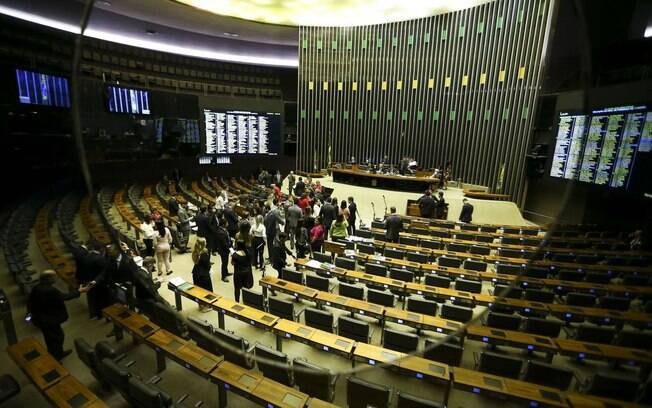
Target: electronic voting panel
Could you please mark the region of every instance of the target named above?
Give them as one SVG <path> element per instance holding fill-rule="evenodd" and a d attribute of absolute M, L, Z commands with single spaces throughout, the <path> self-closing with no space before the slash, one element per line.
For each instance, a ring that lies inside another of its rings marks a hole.
<path fill-rule="evenodd" d="M 279 154 L 280 150 L 281 126 L 281 113 L 267 113 L 244 111 L 220 111 L 208 109 L 204 109 L 205 138 L 204 145 L 206 154 L 257 154 L 272 155 Z"/>

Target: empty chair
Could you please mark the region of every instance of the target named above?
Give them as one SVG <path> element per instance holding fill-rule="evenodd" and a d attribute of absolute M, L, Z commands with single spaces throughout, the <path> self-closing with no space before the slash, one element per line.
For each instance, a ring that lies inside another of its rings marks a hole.
<path fill-rule="evenodd" d="M 577 327 L 574 339 L 581 341 L 599 343 L 607 344 L 611 344 L 615 336 L 616 332 L 613 328 L 600 327 L 589 325 L 581 325 Z"/>
<path fill-rule="evenodd" d="M 430 255 L 417 252 L 407 252 L 406 257 L 407 260 L 411 262 L 417 262 L 415 263 L 425 264 L 429 263 L 430 259 Z"/>
<path fill-rule="evenodd" d="M 595 373 L 585 393 L 600 397 L 614 399 L 622 401 L 633 401 L 637 394 L 639 383 L 636 379 L 625 379 L 620 376 L 616 376 L 600 373 Z"/>
<path fill-rule="evenodd" d="M 616 345 L 617 344 L 624 347 L 629 347 L 650 350 L 652 349 L 652 333 L 648 332 L 628 330 L 621 330 L 616 341 Z"/>
<path fill-rule="evenodd" d="M 341 256 L 338 256 L 335 261 L 335 266 L 345 269 L 351 270 L 355 270 L 356 268 L 356 264 L 355 259 L 352 259 Z"/>
<path fill-rule="evenodd" d="M 425 343 L 423 356 L 427 359 L 440 362 L 452 366 L 458 366 L 460 365 L 464 350 L 463 346 L 459 345 L 453 336 L 440 343 L 426 338 Z"/>
<path fill-rule="evenodd" d="M 372 245 L 368 244 L 358 243 L 357 246 L 358 251 L 361 253 L 372 255 L 375 254 L 375 247 Z"/>
<path fill-rule="evenodd" d="M 600 256 L 593 254 L 582 254 L 577 256 L 575 260 L 577 263 L 586 264 L 595 264 L 599 262 L 602 258 Z"/>
<path fill-rule="evenodd" d="M 371 227 L 373 229 L 384 229 L 384 222 L 381 220 L 372 220 Z"/>
<path fill-rule="evenodd" d="M 600 307 L 613 310 L 625 311 L 629 309 L 630 303 L 630 299 L 625 297 L 609 296 L 604 296 L 600 298 L 599 303 Z"/>
<path fill-rule="evenodd" d="M 623 285 L 638 286 L 645 286 L 649 284 L 650 280 L 649 276 L 628 274 L 623 277 Z"/>
<path fill-rule="evenodd" d="M 426 240 L 421 240 L 421 246 L 425 248 L 438 250 L 442 249 L 442 245 L 440 241 Z"/>
<path fill-rule="evenodd" d="M 302 272 L 286 268 L 281 269 L 281 274 L 280 278 L 288 281 L 302 285 L 303 283 L 303 274 Z"/>
<path fill-rule="evenodd" d="M 399 243 L 405 245 L 415 246 L 419 246 L 419 240 L 418 238 L 403 236 L 399 236 Z"/>
<path fill-rule="evenodd" d="M 618 266 L 623 266 L 627 264 L 627 258 L 621 257 L 609 257 L 605 260 L 607 265 Z"/>
<path fill-rule="evenodd" d="M 532 383 L 559 389 L 565 392 L 570 386 L 575 373 L 571 370 L 550 364 L 531 360 L 528 362 L 523 380 Z"/>
<path fill-rule="evenodd" d="M 522 239 L 518 237 L 501 237 L 501 243 L 508 245 L 522 245 Z"/>
<path fill-rule="evenodd" d="M 352 339 L 359 342 L 368 343 L 370 342 L 372 331 L 368 323 L 344 316 L 339 316 L 337 327 L 338 335 Z"/>
<path fill-rule="evenodd" d="M 581 271 L 571 270 L 560 270 L 558 274 L 557 278 L 561 280 L 572 281 L 581 281 L 585 278 L 585 273 Z"/>
<path fill-rule="evenodd" d="M 444 406 L 440 403 L 402 392 L 398 391 L 396 394 L 396 400 L 397 398 L 396 407 L 399 408 L 440 408 Z"/>
<path fill-rule="evenodd" d="M 521 230 L 520 229 L 520 228 L 502 227 L 502 230 L 503 234 L 519 235 Z"/>
<path fill-rule="evenodd" d="M 121 367 L 114 361 L 108 358 L 103 358 L 98 365 L 99 372 L 103 380 L 125 397 L 128 399 L 129 391 L 129 379 L 131 378 L 131 374 L 125 369 Z"/>
<path fill-rule="evenodd" d="M 497 328 L 508 330 L 518 331 L 521 324 L 521 317 L 517 315 L 513 315 L 491 311 L 487 314 L 486 324 L 488 327 Z"/>
<path fill-rule="evenodd" d="M 242 337 L 233 333 L 231 333 L 219 328 L 214 328 L 214 334 L 218 340 L 218 344 L 223 344 L 221 353 L 224 357 L 225 360 L 242 367 L 249 368 L 253 368 L 253 361 L 250 354 L 251 350 L 248 341 Z"/>
<path fill-rule="evenodd" d="M 549 271 L 547 268 L 529 267 L 530 266 L 526 267 L 523 274 L 526 276 L 531 277 L 539 278 L 543 279 L 548 277 Z"/>
<path fill-rule="evenodd" d="M 287 301 L 272 297 L 268 298 L 268 309 L 269 313 L 276 315 L 276 316 L 290 320 L 296 320 L 297 315 L 295 314 L 294 307 L 294 303 L 290 301 Z"/>
<path fill-rule="evenodd" d="M 363 238 L 372 238 L 372 234 L 371 230 L 365 229 L 358 229 L 357 228 L 355 236 L 356 235 Z M 359 247 L 360 243 L 359 245 L 358 243 L 358 249 Z"/>
<path fill-rule="evenodd" d="M 334 318 L 333 314 L 330 312 L 312 308 L 307 307 L 304 311 L 305 324 L 311 327 L 328 332 L 333 332 Z"/>
<path fill-rule="evenodd" d="M 522 250 L 511 249 L 503 248 L 499 248 L 498 252 L 500 256 L 511 258 L 524 258 Z"/>
<path fill-rule="evenodd" d="M 264 297 L 262 293 L 256 292 L 246 288 L 242 288 L 242 302 L 246 305 L 253 307 L 260 310 L 264 311 L 266 310 L 265 305 L 265 301 Z"/>
<path fill-rule="evenodd" d="M 314 275 L 306 274 L 305 278 L 306 280 L 306 285 L 311 288 L 322 291 L 329 292 L 330 290 L 330 282 L 328 278 L 318 276 Z"/>
<path fill-rule="evenodd" d="M 257 343 L 254 348 L 256 359 L 256 363 L 260 371 L 268 378 L 291 387 L 294 383 L 292 373 L 287 355 L 284 353 L 273 349 L 264 345 Z"/>
<path fill-rule="evenodd" d="M 585 278 L 586 282 L 597 283 L 608 284 L 611 280 L 611 276 L 609 273 L 601 272 L 587 272 Z"/>
<path fill-rule="evenodd" d="M 186 338 L 188 334 L 188 330 L 185 318 L 181 314 L 171 307 L 166 304 L 157 302 L 155 303 L 151 302 L 151 311 L 148 315 L 152 321 L 154 323 L 182 338 Z"/>
<path fill-rule="evenodd" d="M 76 353 L 78 357 L 90 370 L 94 377 L 101 380 L 101 376 L 98 369 L 98 365 L 99 361 L 96 356 L 94 349 L 82 338 L 74 338 L 74 346 Z"/>
<path fill-rule="evenodd" d="M 395 302 L 395 297 L 392 293 L 371 289 L 367 289 L 367 301 L 373 303 L 389 307 L 393 307 Z"/>
<path fill-rule="evenodd" d="M 312 397 L 331 402 L 334 398 L 335 392 L 335 386 L 338 376 L 333 374 L 326 368 L 315 365 L 302 358 L 295 358 L 293 361 L 293 367 L 295 383 L 299 388 L 301 392 L 308 394 Z"/>
<path fill-rule="evenodd" d="M 555 295 L 554 292 L 547 291 L 543 290 L 531 289 L 526 289 L 524 295 L 524 299 L 537 302 L 549 303 L 553 303 Z"/>
<path fill-rule="evenodd" d="M 470 248 L 469 252 L 473 254 L 484 255 L 490 255 L 491 251 L 491 248 L 487 246 L 476 245 L 472 245 Z"/>
<path fill-rule="evenodd" d="M 498 229 L 498 227 L 492 226 L 481 226 L 480 229 L 481 232 L 490 233 L 496 233 Z"/>
<path fill-rule="evenodd" d="M 475 235 L 474 238 L 475 241 L 485 243 L 493 243 L 494 241 L 494 237 L 485 235 Z"/>
<path fill-rule="evenodd" d="M 448 243 L 446 248 L 448 251 L 457 252 L 468 252 L 470 248 L 470 246 L 465 244 L 452 243 Z"/>
<path fill-rule="evenodd" d="M 528 333 L 551 337 L 558 337 L 561 327 L 562 323 L 558 321 L 545 319 L 540 318 L 528 317 L 525 321 L 524 331 Z"/>
<path fill-rule="evenodd" d="M 473 316 L 473 309 L 468 307 L 447 304 L 443 304 L 441 308 L 441 317 L 447 319 L 453 320 L 465 323 L 470 320 Z"/>
<path fill-rule="evenodd" d="M 493 295 L 496 296 L 516 299 L 520 299 L 522 295 L 523 290 L 518 287 L 512 287 L 505 285 L 495 285 L 493 292 Z"/>
<path fill-rule="evenodd" d="M 218 355 L 222 354 L 222 346 L 219 342 L 216 336 L 213 335 L 213 327 L 206 321 L 198 319 L 193 316 L 189 316 L 189 320 L 188 325 L 190 338 L 194 341 L 197 346 L 213 354 Z"/>
<path fill-rule="evenodd" d="M 411 353 L 417 351 L 419 336 L 415 334 L 391 329 L 383 329 L 383 347 L 393 350 L 405 353 Z"/>
<path fill-rule="evenodd" d="M 521 359 L 505 355 L 488 351 L 481 352 L 478 368 L 479 371 L 500 376 L 517 379 L 519 376 L 522 368 L 523 362 Z"/>
<path fill-rule="evenodd" d="M 522 238 L 521 240 L 521 244 L 527 246 L 533 246 L 535 247 L 539 245 L 540 244 L 540 240 L 528 238 Z"/>
<path fill-rule="evenodd" d="M 384 232 L 372 232 L 372 237 L 375 241 L 384 242 L 387 240 Z"/>
<path fill-rule="evenodd" d="M 459 268 L 462 262 L 462 260 L 458 258 L 450 257 L 444 255 L 437 258 L 437 262 L 439 266 L 449 267 L 454 268 Z"/>
<path fill-rule="evenodd" d="M 433 237 L 444 238 L 449 238 L 451 237 L 451 233 L 447 231 L 433 230 L 429 232 Z"/>
<path fill-rule="evenodd" d="M 479 271 L 483 272 L 487 270 L 487 265 L 485 262 L 469 259 L 468 259 L 464 261 L 463 268 L 467 270 Z"/>
<path fill-rule="evenodd" d="M 479 228 L 478 226 L 470 224 L 461 224 L 460 227 L 461 230 L 468 231 L 478 232 Z"/>
<path fill-rule="evenodd" d="M 347 404 L 349 408 L 366 408 L 370 407 L 379 408 L 389 408 L 391 391 L 387 386 L 371 383 L 356 377 L 347 377 Z"/>
<path fill-rule="evenodd" d="M 413 297 L 407 298 L 407 310 L 414 312 L 428 315 L 432 316 L 436 316 L 438 304 L 435 302 L 423 299 Z"/>
<path fill-rule="evenodd" d="M 318 261 L 324 263 L 331 263 L 332 261 L 332 259 L 330 255 L 324 253 L 318 252 L 313 252 L 313 258 Z"/>
<path fill-rule="evenodd" d="M 584 293 L 571 292 L 566 295 L 566 304 L 574 306 L 589 307 L 595 307 L 596 299 L 595 295 Z"/>
<path fill-rule="evenodd" d="M 391 279 L 400 280 L 406 282 L 413 282 L 414 280 L 414 274 L 413 272 L 406 269 L 393 268 L 389 268 L 389 276 Z"/>
<path fill-rule="evenodd" d="M 497 263 L 496 266 L 496 270 L 498 273 L 512 275 L 521 275 L 523 272 L 523 267 L 519 265 L 507 264 L 501 263 Z"/>
<path fill-rule="evenodd" d="M 557 262 L 574 262 L 576 257 L 576 255 L 572 253 L 557 253 L 552 255 L 552 261 Z"/>
<path fill-rule="evenodd" d="M 136 377 L 130 377 L 128 381 L 128 392 L 131 405 L 144 408 L 159 408 L 171 407 L 173 403 L 172 398 L 167 394 L 150 384 L 148 384 Z"/>
<path fill-rule="evenodd" d="M 401 259 L 405 258 L 406 254 L 406 251 L 398 249 L 386 248 L 385 248 L 384 252 L 384 256 L 389 258 L 396 259 Z"/>
<path fill-rule="evenodd" d="M 365 266 L 365 273 L 378 276 L 386 277 L 387 273 L 387 269 L 386 266 L 378 264 L 370 263 L 366 263 Z"/>
<path fill-rule="evenodd" d="M 539 234 L 539 230 L 535 229 L 534 229 L 525 228 L 521 230 L 521 235 L 536 236 Z"/>
<path fill-rule="evenodd" d="M 473 240 L 473 234 L 467 233 L 456 233 L 454 237 L 456 240 L 469 241 Z M 477 232 L 477 229 L 474 231 Z"/>
<path fill-rule="evenodd" d="M 342 296 L 349 297 L 361 300 L 365 299 L 364 298 L 364 289 L 358 286 L 349 284 L 342 282 L 340 282 L 338 286 L 338 293 Z"/>
<path fill-rule="evenodd" d="M 439 287 L 444 288 L 449 288 L 451 283 L 451 279 L 448 277 L 432 274 L 428 274 L 426 275 L 425 276 L 425 284 L 431 286 Z"/>
<path fill-rule="evenodd" d="M 457 279 L 455 282 L 455 290 L 465 291 L 473 293 L 481 293 L 482 289 L 482 282 L 464 279 Z"/>

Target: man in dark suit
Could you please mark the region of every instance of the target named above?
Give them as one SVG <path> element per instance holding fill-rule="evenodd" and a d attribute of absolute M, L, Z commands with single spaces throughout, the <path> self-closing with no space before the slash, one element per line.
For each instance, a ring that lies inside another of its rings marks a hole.
<path fill-rule="evenodd" d="M 199 237 L 206 238 L 209 232 L 209 218 L 207 215 L 207 209 L 205 206 L 201 206 L 199 212 L 194 216 L 194 220 L 196 224 L 197 230 L 197 236 Z"/>
<path fill-rule="evenodd" d="M 322 221 L 324 228 L 324 236 L 328 238 L 330 228 L 333 222 L 337 216 L 337 209 L 327 198 L 321 208 L 319 215 Z"/>
<path fill-rule="evenodd" d="M 232 275 L 228 271 L 228 267 L 230 250 L 233 246 L 230 234 L 227 229 L 223 226 L 227 223 L 222 217 L 219 221 L 219 224 L 216 235 L 216 248 L 219 255 L 221 259 L 221 280 L 224 282 L 228 282 L 228 276 Z"/>
<path fill-rule="evenodd" d="M 177 216 L 178 211 L 179 209 L 179 205 L 175 197 L 173 195 L 168 201 L 168 210 L 170 215 L 173 216 Z"/>
<path fill-rule="evenodd" d="M 392 206 L 390 209 L 390 214 L 385 220 L 385 235 L 386 239 L 390 242 L 397 243 L 399 242 L 399 234 L 403 229 L 403 225 L 402 220 L 400 216 L 396 214 L 396 208 Z"/>
<path fill-rule="evenodd" d="M 76 269 L 75 278 L 80 285 L 85 286 L 97 278 L 97 276 L 105 269 L 105 257 L 97 250 L 85 245 L 73 246 L 71 250 L 76 263 Z M 101 287 L 97 286 L 93 286 L 88 289 L 87 294 L 87 301 L 89 312 L 89 317 L 92 319 L 96 318 L 98 319 L 102 317 L 102 309 L 110 304 L 109 301 L 108 292 Z"/>
<path fill-rule="evenodd" d="M 459 221 L 466 223 L 471 223 L 472 221 L 473 207 L 469 202 L 467 198 L 463 199 L 463 206 L 461 212 L 460 211 Z"/>
<path fill-rule="evenodd" d="M 232 203 L 228 203 L 223 210 L 223 216 L 226 221 L 226 228 L 231 238 L 235 240 L 235 236 L 238 231 L 238 217 L 232 207 Z"/>
<path fill-rule="evenodd" d="M 437 202 L 436 202 L 431 195 L 431 191 L 426 189 L 424 196 L 420 197 L 417 203 L 419 207 L 421 217 L 427 218 L 431 218 L 435 215 Z"/>
<path fill-rule="evenodd" d="M 305 188 L 305 184 L 303 181 L 302 177 L 300 177 L 299 176 L 298 181 L 294 187 L 294 196 L 296 197 L 300 197 L 303 195 Z"/>
<path fill-rule="evenodd" d="M 61 325 L 69 318 L 64 301 L 79 297 L 79 292 L 72 290 L 66 295 L 53 286 L 57 273 L 53 270 L 45 270 L 40 275 L 39 283 L 33 288 L 29 296 L 27 304 L 27 310 L 31 315 L 31 322 L 42 331 L 49 355 L 50 354 L 59 361 L 71 353 L 71 350 L 64 350 L 63 345 L 65 336 Z"/>
<path fill-rule="evenodd" d="M 265 227 L 267 243 L 268 253 L 269 258 L 271 259 L 273 255 L 272 244 L 278 232 L 280 232 L 280 226 L 285 225 L 285 221 L 281 215 L 278 207 L 272 210 L 270 208 L 264 218 L 263 222 Z M 275 198 L 273 202 L 276 202 Z"/>
<path fill-rule="evenodd" d="M 444 219 L 448 218 L 446 216 L 448 204 L 445 201 L 444 197 L 444 193 L 440 190 L 438 193 L 438 198 L 436 201 L 436 218 L 439 219 Z"/>
<path fill-rule="evenodd" d="M 357 205 L 354 201 L 354 197 L 348 197 L 348 204 L 349 216 L 348 220 L 349 228 L 349 234 L 351 235 L 355 235 L 356 231 L 355 222 L 356 224 L 358 212 L 357 209 Z"/>

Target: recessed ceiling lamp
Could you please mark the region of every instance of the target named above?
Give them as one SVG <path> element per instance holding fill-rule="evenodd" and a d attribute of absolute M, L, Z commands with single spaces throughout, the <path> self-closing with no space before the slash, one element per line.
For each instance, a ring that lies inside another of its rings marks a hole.
<path fill-rule="evenodd" d="M 239 37 L 239 34 L 230 32 L 225 32 L 222 34 L 228 37 Z"/>

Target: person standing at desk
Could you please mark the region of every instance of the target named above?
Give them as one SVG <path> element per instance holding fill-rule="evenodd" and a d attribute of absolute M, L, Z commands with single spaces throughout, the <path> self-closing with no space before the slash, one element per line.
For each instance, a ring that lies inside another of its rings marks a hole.
<path fill-rule="evenodd" d="M 445 219 L 446 217 L 446 213 L 448 205 L 445 201 L 443 191 L 439 191 L 438 194 L 438 198 L 436 201 L 436 218 L 439 219 Z"/>
<path fill-rule="evenodd" d="M 247 252 L 246 243 L 241 240 L 237 240 L 235 246 L 236 248 L 231 257 L 231 262 L 234 267 L 234 291 L 235 301 L 239 302 L 241 290 L 243 287 L 249 289 L 253 286 L 253 278 L 251 258 Z"/>
<path fill-rule="evenodd" d="M 424 196 L 420 197 L 417 202 L 420 210 L 420 216 L 426 218 L 431 218 L 435 215 L 436 211 L 437 202 L 432 198 L 430 190 L 426 190 Z"/>
<path fill-rule="evenodd" d="M 468 199 L 464 198 L 463 201 L 463 206 L 461 212 L 460 211 L 459 221 L 466 223 L 471 223 L 472 221 L 472 216 L 474 208 L 469 202 Z"/>
<path fill-rule="evenodd" d="M 330 201 L 326 199 L 320 210 L 319 217 L 321 218 L 325 236 L 328 237 L 330 228 L 337 215 L 337 210 Z"/>
<path fill-rule="evenodd" d="M 208 291 L 213 291 L 213 288 L 210 273 L 211 268 L 210 255 L 205 238 L 197 237 L 192 253 L 192 260 L 194 265 L 192 269 L 193 284 L 202 288 Z M 207 312 L 212 310 L 201 303 L 199 303 L 199 312 Z"/>
<path fill-rule="evenodd" d="M 295 182 L 295 176 L 293 171 L 290 171 L 290 172 L 287 178 L 288 178 L 288 189 L 289 193 L 287 194 L 291 195 L 292 194 Z"/>
<path fill-rule="evenodd" d="M 390 209 L 390 214 L 385 220 L 385 236 L 388 241 L 394 243 L 399 243 L 399 233 L 403 230 L 403 226 L 401 217 L 396 214 L 396 207 L 392 206 Z"/>
<path fill-rule="evenodd" d="M 299 177 L 298 181 L 294 187 L 294 193 L 295 197 L 301 197 L 303 194 L 305 190 L 306 185 L 305 184 L 303 181 L 302 177 Z"/>
<path fill-rule="evenodd" d="M 68 318 L 67 310 L 65 305 L 65 301 L 78 297 L 80 293 L 72 289 L 67 295 L 61 292 L 53 286 L 56 278 L 56 271 L 49 269 L 42 272 L 39 278 L 39 282 L 32 290 L 29 296 L 27 304 L 27 310 L 31 315 L 31 322 L 42 331 L 49 355 L 50 354 L 59 361 L 72 353 L 71 349 L 64 350 L 63 346 L 65 335 L 61 326 Z"/>
<path fill-rule="evenodd" d="M 352 196 L 348 197 L 348 204 L 349 216 L 348 220 L 349 228 L 349 235 L 355 235 L 356 231 L 355 225 L 357 218 L 358 211 L 357 210 L 357 205 L 354 201 L 354 199 Z"/>

